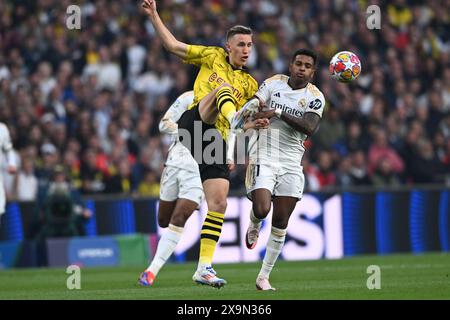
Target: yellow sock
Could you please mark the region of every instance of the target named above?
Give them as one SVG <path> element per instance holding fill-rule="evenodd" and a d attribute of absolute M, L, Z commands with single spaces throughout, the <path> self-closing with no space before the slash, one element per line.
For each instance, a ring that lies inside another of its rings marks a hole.
<path fill-rule="evenodd" d="M 208 211 L 207 215 L 202 227 L 201 234 L 200 248 L 199 265 L 211 265 L 216 245 L 219 239 L 221 232 L 223 222 L 224 218 L 224 213 L 220 213 L 212 211 Z"/>
<path fill-rule="evenodd" d="M 216 97 L 216 104 L 218 108 L 220 113 L 227 119 L 230 124 L 232 119 L 232 118 L 236 110 L 235 102 L 234 98 L 232 94 L 232 89 L 229 87 L 223 87 L 217 92 Z"/>

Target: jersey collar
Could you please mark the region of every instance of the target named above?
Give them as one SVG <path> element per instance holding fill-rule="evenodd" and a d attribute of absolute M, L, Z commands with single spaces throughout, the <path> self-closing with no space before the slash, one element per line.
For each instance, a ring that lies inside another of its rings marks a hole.
<path fill-rule="evenodd" d="M 287 82 L 286 82 L 289 87 L 294 91 L 305 89 L 309 86 L 310 82 L 307 83 L 305 87 L 296 89 L 294 89 L 290 84 L 289 82 L 290 76 Z"/>
<path fill-rule="evenodd" d="M 231 66 L 234 71 L 239 70 L 243 71 L 247 73 L 249 73 L 249 71 L 248 67 L 244 66 L 243 65 L 241 69 L 237 68 L 236 68 L 231 64 L 229 60 L 229 56 L 227 54 L 226 58 L 226 62 Z"/>

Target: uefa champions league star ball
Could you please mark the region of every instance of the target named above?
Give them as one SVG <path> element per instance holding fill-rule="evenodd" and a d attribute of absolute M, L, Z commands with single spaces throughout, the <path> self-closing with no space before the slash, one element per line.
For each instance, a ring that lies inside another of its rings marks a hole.
<path fill-rule="evenodd" d="M 333 78 L 340 82 L 347 83 L 351 82 L 357 78 L 361 72 L 361 64 L 360 60 L 357 55 L 349 51 L 341 51 L 334 55 L 330 62 L 329 67 L 330 73 Z"/>

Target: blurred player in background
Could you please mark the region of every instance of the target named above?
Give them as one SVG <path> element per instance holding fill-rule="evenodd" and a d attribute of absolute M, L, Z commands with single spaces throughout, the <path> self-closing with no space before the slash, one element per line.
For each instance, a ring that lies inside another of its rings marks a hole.
<path fill-rule="evenodd" d="M 13 174 L 17 172 L 17 166 L 15 158 L 13 151 L 13 148 L 8 128 L 4 123 L 0 123 L 0 147 L 6 161 L 6 169 L 8 173 Z M 1 222 L 1 216 L 5 213 L 6 197 L 3 181 L 3 177 L 0 171 L 0 224 Z"/>
<path fill-rule="evenodd" d="M 268 129 L 257 130 L 250 140 L 249 145 L 249 165 L 247 169 L 246 183 L 247 193 L 253 203 L 250 215 L 250 224 L 246 234 L 246 244 L 249 249 L 253 249 L 256 245 L 263 219 L 267 216 L 273 203 L 272 227 L 261 269 L 257 277 L 256 286 L 258 290 L 274 290 L 269 282 L 270 273 L 281 251 L 284 244 L 289 218 L 297 203 L 302 197 L 304 185 L 304 177 L 301 164 L 302 157 L 305 151 L 303 142 L 314 133 L 322 116 L 325 103 L 324 96 L 318 88 L 310 83 L 316 70 L 317 56 L 312 50 L 302 49 L 295 52 L 289 66 L 290 76 L 282 75 L 276 75 L 264 81 L 255 95 L 265 106 L 263 111 L 254 115 L 255 118 L 267 118 L 271 120 Z"/>
<path fill-rule="evenodd" d="M 159 126 L 159 132 L 169 134 L 172 138 L 172 143 L 169 148 L 169 151 L 161 179 L 161 184 L 159 208 L 158 213 L 158 225 L 163 228 L 169 227 L 159 240 L 156 253 L 150 265 L 140 276 L 138 282 L 144 286 L 151 286 L 153 283 L 157 274 L 172 254 L 181 238 L 185 223 L 197 207 L 201 204 L 203 197 L 203 190 L 198 166 L 188 150 L 178 141 L 178 127 L 177 122 L 181 116 L 192 102 L 194 97 L 193 91 L 188 91 L 179 96 L 167 111 L 161 120 Z"/>
<path fill-rule="evenodd" d="M 226 38 L 226 51 L 220 47 L 191 45 L 178 41 L 163 23 L 158 14 L 155 0 L 144 0 L 142 5 L 152 24 L 167 50 L 181 58 L 185 62 L 201 67 L 199 73 L 194 84 L 194 100 L 188 111 L 184 113 L 178 122 L 179 127 L 187 130 L 191 135 L 191 144 L 182 141 L 191 151 L 194 156 L 194 140 L 202 141 L 202 153 L 209 144 L 203 141 L 203 134 L 210 129 L 218 130 L 221 137 L 221 149 L 214 154 L 214 161 L 210 164 L 206 164 L 203 157 L 197 160 L 208 207 L 208 213 L 202 228 L 198 268 L 193 277 L 193 281 L 219 288 L 226 284 L 225 280 L 217 277 L 212 265 L 212 261 L 215 248 L 220 236 L 227 204 L 227 197 L 229 189 L 229 171 L 234 165 L 227 166 L 226 157 L 226 145 L 230 124 L 238 111 L 254 94 L 258 87 L 256 80 L 248 74 L 245 66 L 252 50 L 252 30 L 243 26 L 235 26 L 228 30 Z M 194 137 L 194 123 L 202 123 L 202 137 Z M 256 127 L 263 126 L 259 122 Z"/>

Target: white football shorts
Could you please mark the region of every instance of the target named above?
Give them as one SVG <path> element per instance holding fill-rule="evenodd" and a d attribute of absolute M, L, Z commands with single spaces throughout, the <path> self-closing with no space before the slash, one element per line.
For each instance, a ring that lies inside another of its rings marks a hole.
<path fill-rule="evenodd" d="M 164 201 L 174 201 L 181 198 L 190 200 L 200 205 L 202 203 L 204 196 L 202 184 L 199 172 L 192 171 L 170 166 L 166 166 L 162 173 L 160 185 L 160 199 Z"/>
<path fill-rule="evenodd" d="M 251 192 L 257 189 L 266 189 L 270 191 L 273 196 L 278 196 L 295 197 L 300 200 L 302 197 L 304 188 L 305 180 L 302 168 L 300 166 L 298 171 L 288 171 L 284 170 L 279 167 L 273 166 L 266 164 L 249 164 L 247 168 L 246 177 L 246 182 L 247 196 L 251 201 Z"/>

